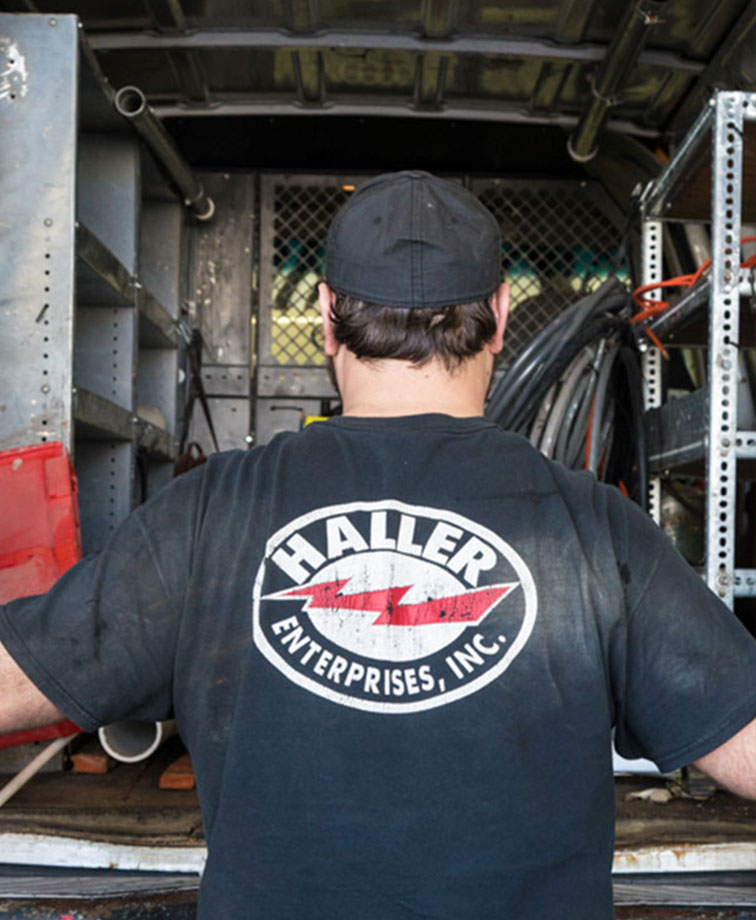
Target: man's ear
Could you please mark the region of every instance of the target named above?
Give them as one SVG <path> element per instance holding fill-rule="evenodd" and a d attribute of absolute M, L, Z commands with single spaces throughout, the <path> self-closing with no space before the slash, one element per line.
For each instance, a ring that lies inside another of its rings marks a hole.
<path fill-rule="evenodd" d="M 509 285 L 504 281 L 497 289 L 491 297 L 491 305 L 496 321 L 496 330 L 493 337 L 488 341 L 487 346 L 492 354 L 497 354 L 503 349 L 503 339 L 509 311 L 510 299 Z"/>
<path fill-rule="evenodd" d="M 330 357 L 335 357 L 339 350 L 340 344 L 336 338 L 333 330 L 332 309 L 336 299 L 336 293 L 324 282 L 318 283 L 318 303 L 323 325 L 324 350 L 326 355 Z"/>

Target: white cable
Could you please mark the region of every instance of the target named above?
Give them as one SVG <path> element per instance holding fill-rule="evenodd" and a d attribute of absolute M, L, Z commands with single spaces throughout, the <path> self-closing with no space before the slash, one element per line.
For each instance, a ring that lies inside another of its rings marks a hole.
<path fill-rule="evenodd" d="M 587 366 L 593 360 L 593 354 L 591 348 L 587 347 L 577 355 L 563 376 L 564 381 L 558 397 L 554 404 L 544 428 L 539 447 L 541 453 L 548 457 L 552 457 L 559 424 L 564 420 L 565 412 L 575 390 Z"/>
<path fill-rule="evenodd" d="M 0 808 L 33 777 L 43 766 L 76 737 L 76 734 L 56 739 L 44 748 L 0 790 Z"/>

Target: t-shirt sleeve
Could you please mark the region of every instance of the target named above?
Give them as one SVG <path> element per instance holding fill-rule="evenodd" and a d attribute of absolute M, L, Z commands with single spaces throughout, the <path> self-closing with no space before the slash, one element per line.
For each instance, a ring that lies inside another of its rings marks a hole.
<path fill-rule="evenodd" d="M 689 763 L 720 746 L 756 716 L 756 641 L 728 608 L 716 597 L 644 512 L 618 497 L 612 514 L 618 565 L 625 587 L 625 611 L 612 642 L 612 677 L 616 716 L 615 747 L 625 757 L 647 756 L 664 772 Z"/>
<path fill-rule="evenodd" d="M 0 640 L 28 677 L 63 713 L 86 731 L 125 718 L 159 720 L 168 717 L 172 708 L 172 685 L 175 651 L 190 564 L 201 471 L 192 471 L 164 488 L 152 500 L 132 513 L 114 533 L 101 553 L 82 560 L 62 576 L 47 594 L 17 600 L 0 607 Z"/>

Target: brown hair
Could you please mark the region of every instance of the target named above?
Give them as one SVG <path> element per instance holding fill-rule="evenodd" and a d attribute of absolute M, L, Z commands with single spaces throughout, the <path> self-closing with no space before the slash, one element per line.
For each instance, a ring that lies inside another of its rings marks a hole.
<path fill-rule="evenodd" d="M 438 308 L 400 308 L 375 304 L 347 295 L 337 294 L 332 314 L 335 337 L 360 359 L 405 359 L 420 367 L 435 357 L 442 361 L 448 370 L 452 370 L 466 359 L 480 352 L 496 332 L 496 321 L 489 300 Z"/>

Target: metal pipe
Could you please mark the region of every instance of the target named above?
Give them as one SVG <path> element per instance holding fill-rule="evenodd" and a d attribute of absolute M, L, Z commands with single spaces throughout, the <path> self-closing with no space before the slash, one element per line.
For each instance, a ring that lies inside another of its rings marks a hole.
<path fill-rule="evenodd" d="M 154 722 L 134 720 L 126 720 L 98 728 L 98 736 L 103 749 L 116 760 L 127 763 L 135 763 L 146 759 L 153 754 L 164 741 L 176 734 L 177 730 L 176 722 L 173 720 Z"/>
<path fill-rule="evenodd" d="M 592 97 L 582 114 L 575 130 L 568 140 L 567 146 L 570 157 L 577 162 L 587 162 L 595 156 L 597 149 L 596 141 L 610 107 L 616 103 L 615 96 L 624 85 L 639 56 L 647 35 L 648 27 L 660 21 L 658 15 L 668 0 L 632 0 L 607 51 L 598 73 L 591 85 Z"/>
<path fill-rule="evenodd" d="M 115 93 L 114 106 L 117 112 L 132 123 L 135 129 L 145 141 L 157 161 L 166 171 L 177 187 L 187 207 L 191 208 L 196 218 L 200 220 L 208 220 L 213 216 L 215 209 L 214 201 L 206 195 L 202 185 L 186 162 L 163 125 L 148 104 L 145 95 L 137 86 L 124 86 Z"/>

